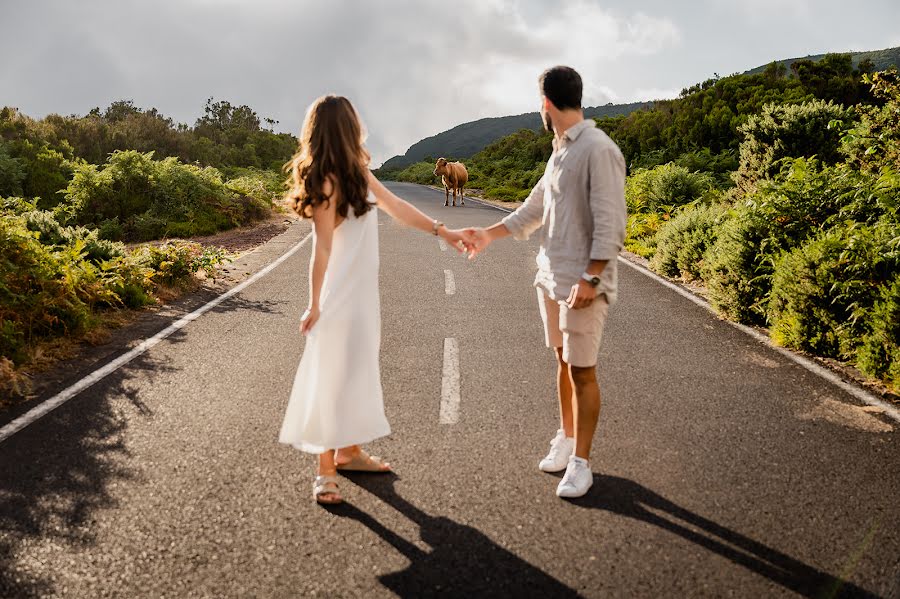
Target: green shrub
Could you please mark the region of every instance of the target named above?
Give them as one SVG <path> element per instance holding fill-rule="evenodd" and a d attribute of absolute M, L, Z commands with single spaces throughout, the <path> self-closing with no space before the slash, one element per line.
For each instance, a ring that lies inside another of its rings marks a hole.
<path fill-rule="evenodd" d="M 36 200 L 19 197 L 10 197 L 4 198 L 0 197 L 0 214 L 14 215 L 18 215 L 38 209 Z"/>
<path fill-rule="evenodd" d="M 176 285 L 188 280 L 192 275 L 203 269 L 211 278 L 216 275 L 218 266 L 228 261 L 227 254 L 219 248 L 205 248 L 196 242 L 173 241 L 158 245 L 146 244 L 136 250 L 134 256 L 136 262 L 150 269 L 153 273 L 154 284 Z"/>
<path fill-rule="evenodd" d="M 185 237 L 210 234 L 262 218 L 271 213 L 272 181 L 259 178 L 255 181 L 247 175 L 233 182 L 233 188 L 227 187 L 217 169 L 182 164 L 175 158 L 154 160 L 151 152 L 122 151 L 112 153 L 106 165 L 99 167 L 85 163 L 76 166 L 73 178 L 66 190 L 66 201 L 55 208 L 54 213 L 61 222 L 95 227 L 107 225 L 103 236 L 113 235 L 117 238 L 139 241 L 171 237 Z"/>
<path fill-rule="evenodd" d="M 124 230 L 117 217 L 111 219 L 107 219 L 99 223 L 97 230 L 99 238 L 114 241 L 121 241 L 124 237 Z"/>
<path fill-rule="evenodd" d="M 153 295 L 160 285 L 181 286 L 201 270 L 214 278 L 218 267 L 228 259 L 225 251 L 215 248 L 203 248 L 197 243 L 173 242 L 157 246 L 141 246 L 129 253 L 121 243 L 100 239 L 96 230 L 79 227 L 64 227 L 54 220 L 49 212 L 33 210 L 23 214 L 0 213 L 0 356 L 19 364 L 27 359 L 26 347 L 38 339 L 62 335 L 78 334 L 94 326 L 100 311 L 107 308 L 124 306 L 135 308 L 155 301 Z"/>
<path fill-rule="evenodd" d="M 638 169 L 626 180 L 625 193 L 628 212 L 661 212 L 671 213 L 674 208 L 706 197 L 715 187 L 715 182 L 712 176 L 707 173 L 692 172 L 684 167 L 670 163 L 647 169 Z"/>
<path fill-rule="evenodd" d="M 654 270 L 669 277 L 681 277 L 686 280 L 701 279 L 704 257 L 707 249 L 715 243 L 721 228 L 729 215 L 729 210 L 725 205 L 708 205 L 686 206 L 660 228 L 656 237 L 656 250 L 650 264 Z"/>
<path fill-rule="evenodd" d="M 23 195 L 23 182 L 27 176 L 27 172 L 24 165 L 24 161 L 17 157 L 11 155 L 6 145 L 0 139 L 0 197 L 7 196 L 19 196 Z"/>
<path fill-rule="evenodd" d="M 504 201 L 522 201 L 527 198 L 531 191 L 531 189 L 519 189 L 508 186 L 504 186 L 500 187 L 490 187 L 484 190 L 484 194 L 489 198 Z"/>
<path fill-rule="evenodd" d="M 840 161 L 841 155 L 839 151 L 842 134 L 848 129 L 854 118 L 854 112 L 842 106 L 819 100 L 814 100 L 797 105 L 766 104 L 760 114 L 753 115 L 738 129 L 744 140 L 740 143 L 740 165 L 736 175 L 737 186 L 744 192 L 753 192 L 758 181 L 775 176 L 781 169 L 780 161 L 786 158 L 815 157 L 827 164 L 833 164 Z"/>
<path fill-rule="evenodd" d="M 881 105 L 860 105 L 855 108 L 861 121 L 842 138 L 842 150 L 847 157 L 850 164 L 871 171 L 877 171 L 886 166 L 890 166 L 896 171 L 900 171 L 900 74 L 895 68 L 888 71 L 864 75 L 864 81 L 870 85 L 871 93 L 882 102 Z"/>
<path fill-rule="evenodd" d="M 85 258 L 90 261 L 96 263 L 125 255 L 125 246 L 118 242 L 101 239 L 98 230 L 81 227 L 68 227 L 60 225 L 50 211 L 35 210 L 23 214 L 26 226 L 29 230 L 38 234 L 38 239 L 42 244 L 50 246 L 70 246 L 76 241 L 82 241 L 84 245 Z"/>
<path fill-rule="evenodd" d="M 666 222 L 661 215 L 656 213 L 636 212 L 628 214 L 626 224 L 626 237 L 624 245 L 626 250 L 646 258 L 650 258 L 656 250 L 656 235 L 661 226 Z"/>
<path fill-rule="evenodd" d="M 897 194 L 900 189 L 897 176 L 887 171 L 879 176 L 862 173 L 846 165 L 826 166 L 816 159 L 795 159 L 786 163 L 782 171 L 775 179 L 764 181 L 736 210 L 738 218 L 728 223 L 706 257 L 703 277 L 708 285 L 712 304 L 725 315 L 743 322 L 766 323 L 765 305 L 771 286 L 771 278 L 775 262 L 781 253 L 803 245 L 807 240 L 835 227 L 844 228 L 849 223 L 871 223 L 886 219 L 896 219 Z"/>
<path fill-rule="evenodd" d="M 895 391 L 900 390 L 900 276 L 895 276 L 892 283 L 881 288 L 881 293 L 868 316 L 868 331 L 862 340 L 858 350 L 856 363 L 860 370 L 869 375 L 883 378 Z"/>
<path fill-rule="evenodd" d="M 765 301 L 770 288 L 771 262 L 769 237 L 771 233 L 769 224 L 757 214 L 745 208 L 734 211 L 734 216 L 725 221 L 716 240 L 706 251 L 703 258 L 702 277 L 708 288 L 710 302 L 717 311 L 728 318 L 746 323 L 763 323 L 765 319 Z"/>
<path fill-rule="evenodd" d="M 881 290 L 900 269 L 900 227 L 885 223 L 874 227 L 860 225 L 834 228 L 779 258 L 774 269 L 771 294 L 768 304 L 768 316 L 773 340 L 780 344 L 826 356 L 852 359 L 856 349 L 871 323 L 868 317 L 879 296 Z"/>

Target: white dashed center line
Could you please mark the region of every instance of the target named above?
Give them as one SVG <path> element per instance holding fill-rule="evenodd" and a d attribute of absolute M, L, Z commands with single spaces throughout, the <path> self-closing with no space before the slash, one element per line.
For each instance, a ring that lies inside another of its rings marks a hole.
<path fill-rule="evenodd" d="M 456 292 L 456 288 L 453 271 L 444 269 L 445 279 L 445 291 L 447 295 L 454 295 Z"/>
<path fill-rule="evenodd" d="M 459 418 L 460 390 L 459 356 L 457 340 L 453 338 L 445 338 L 444 345 L 441 402 L 439 420 L 440 424 L 456 424 Z"/>

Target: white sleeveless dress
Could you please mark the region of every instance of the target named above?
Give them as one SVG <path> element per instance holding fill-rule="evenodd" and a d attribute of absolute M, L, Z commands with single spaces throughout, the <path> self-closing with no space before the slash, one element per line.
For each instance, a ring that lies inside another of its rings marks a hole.
<path fill-rule="evenodd" d="M 379 271 L 378 220 L 372 192 L 368 197 L 374 207 L 358 219 L 350 209 L 347 217 L 334 231 L 331 253 L 320 296 L 320 317 L 307 337 L 278 440 L 306 452 L 319 454 L 331 449 L 365 443 L 391 433 L 384 412 L 379 359 L 381 327 L 380 301 L 378 281 Z"/>

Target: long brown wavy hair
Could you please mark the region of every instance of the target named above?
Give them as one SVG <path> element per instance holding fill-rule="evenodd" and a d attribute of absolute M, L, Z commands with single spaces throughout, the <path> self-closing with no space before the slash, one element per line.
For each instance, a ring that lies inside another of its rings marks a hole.
<path fill-rule="evenodd" d="M 309 107 L 303 124 L 298 151 L 284 169 L 290 173 L 288 184 L 290 188 L 286 197 L 291 208 L 303 218 L 312 218 L 314 208 L 329 201 L 323 192 L 323 185 L 329 177 L 340 193 L 336 213 L 345 219 L 351 206 L 357 218 L 373 208 L 367 199 L 370 155 L 364 147 L 365 130 L 357 113 L 349 100 L 341 96 L 327 95 L 319 98 Z"/>

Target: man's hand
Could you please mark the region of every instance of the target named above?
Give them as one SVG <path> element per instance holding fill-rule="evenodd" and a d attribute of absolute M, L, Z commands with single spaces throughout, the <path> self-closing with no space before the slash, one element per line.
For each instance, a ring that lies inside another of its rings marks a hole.
<path fill-rule="evenodd" d="M 441 236 L 455 249 L 460 253 L 473 251 L 475 246 L 475 240 L 471 229 L 454 230 L 444 229 L 444 232 Z"/>
<path fill-rule="evenodd" d="M 469 260 L 474 259 L 476 255 L 485 249 L 493 240 L 485 228 L 470 228 L 464 230 L 469 235 L 471 242 L 471 247 L 467 247 L 469 254 Z"/>
<path fill-rule="evenodd" d="M 596 297 L 596 289 L 585 280 L 581 279 L 571 289 L 568 299 L 566 301 L 567 306 L 571 309 L 579 309 L 587 307 L 591 305 Z"/>

